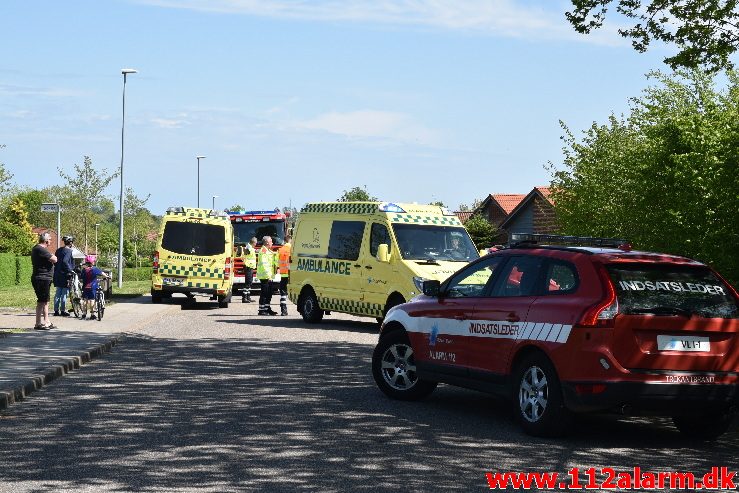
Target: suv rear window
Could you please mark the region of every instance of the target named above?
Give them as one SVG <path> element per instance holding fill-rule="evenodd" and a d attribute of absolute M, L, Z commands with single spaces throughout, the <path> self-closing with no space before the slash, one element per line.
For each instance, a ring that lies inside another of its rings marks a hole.
<path fill-rule="evenodd" d="M 224 226 L 205 224 L 190 222 L 183 222 L 169 221 L 165 226 L 162 239 L 162 247 L 167 250 L 179 254 L 209 256 L 223 254 L 225 251 L 225 230 Z"/>
<path fill-rule="evenodd" d="M 710 318 L 739 318 L 739 310 L 736 302 L 730 290 L 713 272 L 706 268 L 669 265 L 621 264 L 606 266 L 615 286 L 621 313 L 632 314 L 683 315 L 689 316 L 693 315 Z"/>

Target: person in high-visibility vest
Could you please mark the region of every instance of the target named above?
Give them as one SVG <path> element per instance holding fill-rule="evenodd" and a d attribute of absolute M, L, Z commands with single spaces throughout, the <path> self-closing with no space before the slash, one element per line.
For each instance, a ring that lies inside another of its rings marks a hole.
<path fill-rule="evenodd" d="M 263 243 L 258 253 L 257 262 L 257 276 L 260 281 L 261 290 L 260 295 L 258 315 L 277 315 L 277 312 L 273 311 L 270 306 L 272 295 L 272 281 L 275 275 L 277 268 L 277 257 L 271 248 L 273 243 L 271 236 L 264 236 L 262 241 Z"/>
<path fill-rule="evenodd" d="M 280 299 L 281 316 L 287 316 L 287 288 L 289 277 L 289 269 L 291 250 L 291 235 L 285 235 L 285 243 L 278 251 L 278 265 L 280 276 L 280 283 L 279 287 Z"/>
<path fill-rule="evenodd" d="M 245 268 L 245 286 L 242 295 L 242 303 L 252 303 L 251 295 L 250 297 L 253 280 L 254 270 L 257 266 L 256 262 L 256 250 L 257 238 L 252 236 L 249 243 L 244 248 L 242 254 L 242 258 Z"/>

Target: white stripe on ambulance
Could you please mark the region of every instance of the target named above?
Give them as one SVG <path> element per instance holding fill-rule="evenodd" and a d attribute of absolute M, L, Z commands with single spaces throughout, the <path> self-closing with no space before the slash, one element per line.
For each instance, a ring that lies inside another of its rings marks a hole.
<path fill-rule="evenodd" d="M 507 321 L 477 320 L 462 320 L 427 317 L 410 317 L 405 311 L 396 309 L 389 312 L 385 319 L 385 323 L 396 321 L 402 324 L 407 332 L 423 333 L 430 334 L 435 331 L 437 335 L 464 336 L 499 339 L 532 340 L 561 343 L 567 342 L 572 326 L 563 324 L 538 322 L 512 323 Z"/>

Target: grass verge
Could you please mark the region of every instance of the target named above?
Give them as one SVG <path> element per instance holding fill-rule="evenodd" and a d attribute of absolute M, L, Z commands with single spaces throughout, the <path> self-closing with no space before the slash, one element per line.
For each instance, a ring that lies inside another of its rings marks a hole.
<path fill-rule="evenodd" d="M 29 281 L 28 285 L 23 285 L 7 287 L 0 287 L 0 309 L 9 309 L 18 310 L 23 309 L 34 310 L 36 305 L 36 297 Z M 112 305 L 118 300 L 129 299 L 137 297 L 150 292 L 151 283 L 149 279 L 141 281 L 124 281 L 122 288 L 113 287 L 113 296 L 108 300 Z M 55 289 L 52 285 L 51 294 L 53 296 Z M 53 306 L 53 299 L 50 304 Z"/>

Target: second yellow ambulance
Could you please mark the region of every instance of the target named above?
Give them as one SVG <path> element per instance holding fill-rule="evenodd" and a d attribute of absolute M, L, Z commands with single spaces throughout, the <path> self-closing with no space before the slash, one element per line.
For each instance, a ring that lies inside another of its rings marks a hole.
<path fill-rule="evenodd" d="M 307 204 L 300 212 L 294 234 L 290 270 L 289 296 L 306 322 L 319 322 L 326 313 L 339 312 L 382 319 L 391 307 L 403 303 L 422 292 L 423 280 L 433 279 L 442 281 L 466 263 L 479 257 L 479 253 L 466 230 L 453 212 L 439 206 L 397 203 L 363 202 L 324 202 Z"/>

